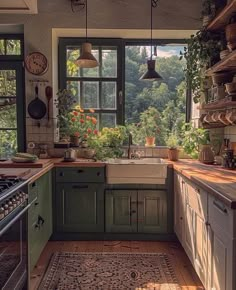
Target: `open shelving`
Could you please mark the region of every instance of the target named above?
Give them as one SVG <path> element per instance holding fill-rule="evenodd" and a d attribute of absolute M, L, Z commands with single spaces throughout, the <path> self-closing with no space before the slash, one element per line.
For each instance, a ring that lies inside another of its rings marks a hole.
<path fill-rule="evenodd" d="M 207 27 L 207 30 L 211 30 L 211 31 L 215 30 L 219 30 L 223 28 L 224 28 L 225 24 L 226 26 L 233 12 L 234 13 L 236 10 L 236 0 L 230 0 L 232 1 L 228 3 L 215 18 L 211 21 Z"/>

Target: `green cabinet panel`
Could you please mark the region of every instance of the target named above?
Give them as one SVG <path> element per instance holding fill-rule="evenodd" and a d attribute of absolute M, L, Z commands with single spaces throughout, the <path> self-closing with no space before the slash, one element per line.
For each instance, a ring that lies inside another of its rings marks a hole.
<path fill-rule="evenodd" d="M 157 190 L 139 190 L 138 193 L 138 232 L 143 233 L 163 233 L 167 231 L 167 195 L 165 191 Z"/>
<path fill-rule="evenodd" d="M 106 215 L 106 232 L 127 233 L 167 233 L 167 193 L 163 190 L 124 190 L 114 189 L 112 190 L 107 190 L 105 199 Z"/>
<path fill-rule="evenodd" d="M 56 228 L 58 232 L 104 232 L 104 189 L 103 185 L 94 183 L 89 184 L 85 183 L 57 183 L 55 196 L 56 200 Z"/>
<path fill-rule="evenodd" d="M 28 189 L 29 195 L 29 200 L 32 201 L 36 197 L 38 198 L 30 208 L 28 212 L 28 238 L 29 260 L 29 268 L 31 272 L 36 263 L 42 251 L 50 237 L 52 233 L 52 190 L 51 171 L 48 172 L 39 178 L 39 179 L 29 185 Z"/>
<path fill-rule="evenodd" d="M 90 183 L 92 182 L 99 183 L 103 183 L 105 180 L 105 167 L 81 167 L 69 168 L 62 167 L 60 168 L 56 168 L 56 182 L 68 183 L 69 182 L 82 183 L 86 182 Z"/>
<path fill-rule="evenodd" d="M 137 190 L 111 190 L 106 192 L 106 232 L 120 232 L 124 233 L 137 232 L 137 206 L 136 208 L 137 200 Z"/>

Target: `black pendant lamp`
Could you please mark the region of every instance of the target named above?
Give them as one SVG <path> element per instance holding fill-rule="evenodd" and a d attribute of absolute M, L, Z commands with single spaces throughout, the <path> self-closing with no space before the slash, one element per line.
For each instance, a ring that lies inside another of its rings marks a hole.
<path fill-rule="evenodd" d="M 81 54 L 75 62 L 79 67 L 84 68 L 93 68 L 99 66 L 99 64 L 97 60 L 93 55 L 91 51 L 92 49 L 92 44 L 88 42 L 87 35 L 87 23 L 88 9 L 87 0 L 85 1 L 86 7 L 86 42 L 82 44 L 82 52 Z"/>
<path fill-rule="evenodd" d="M 153 11 L 153 7 L 156 7 L 157 5 L 157 1 L 159 0 L 150 0 L 151 6 L 151 37 L 150 41 L 151 45 L 151 55 L 149 60 L 147 60 L 147 72 L 144 73 L 140 78 L 140 80 L 145 80 L 149 81 L 162 80 L 162 77 L 156 72 L 155 67 L 155 60 L 152 59 L 152 49 L 153 45 L 152 34 L 152 23 Z"/>

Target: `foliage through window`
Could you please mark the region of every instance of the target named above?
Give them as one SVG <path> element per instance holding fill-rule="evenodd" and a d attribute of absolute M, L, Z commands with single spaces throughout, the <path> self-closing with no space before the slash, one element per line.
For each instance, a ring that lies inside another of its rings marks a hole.
<path fill-rule="evenodd" d="M 75 63 L 75 61 L 80 55 L 82 40 L 77 40 L 65 41 L 65 39 L 61 39 L 60 52 L 60 62 L 62 62 L 61 66 L 65 68 L 61 72 L 61 80 L 62 88 L 66 88 L 71 91 L 72 95 L 76 98 L 76 102 L 87 111 L 92 107 L 95 111 L 95 115 L 98 121 L 98 127 L 114 127 L 118 122 L 117 118 L 119 107 L 118 109 L 117 100 L 120 88 L 121 82 L 119 74 L 119 67 L 120 65 L 118 57 L 119 51 L 118 53 L 119 46 L 111 41 L 106 43 L 102 42 L 99 44 L 93 44 L 92 52 L 100 64 L 99 67 L 87 69 L 85 68 L 79 68 Z"/>
<path fill-rule="evenodd" d="M 186 83 L 184 77 L 184 72 L 185 60 L 179 61 L 180 50 L 183 50 L 184 45 L 180 44 L 157 46 L 156 70 L 163 77 L 163 81 L 148 82 L 139 80 L 140 76 L 146 71 L 147 67 L 146 62 L 150 55 L 150 47 L 146 40 L 131 41 L 119 39 L 90 39 L 93 46 L 92 52 L 100 64 L 100 66 L 92 69 L 81 69 L 75 64 L 75 60 L 79 57 L 81 46 L 83 39 L 67 38 L 61 38 L 59 45 L 60 71 L 60 89 L 66 88 L 70 90 L 78 103 L 85 109 L 91 108 L 95 109 L 96 116 L 98 119 L 99 128 L 106 127 L 113 127 L 117 124 L 125 124 L 134 136 L 134 143 L 144 145 L 145 139 L 137 128 L 140 121 L 140 115 L 150 107 L 156 108 L 160 117 L 159 128 L 160 129 L 156 136 L 156 145 L 166 145 L 167 140 L 173 136 L 179 140 L 182 140 L 182 127 L 185 122 L 186 92 Z"/>
<path fill-rule="evenodd" d="M 23 151 L 24 143 L 23 108 L 24 104 L 22 91 L 23 83 L 22 61 L 23 57 L 22 45 L 22 38 L 4 35 L 0 40 L 0 158 L 8 157 L 15 153 L 18 149 Z"/>

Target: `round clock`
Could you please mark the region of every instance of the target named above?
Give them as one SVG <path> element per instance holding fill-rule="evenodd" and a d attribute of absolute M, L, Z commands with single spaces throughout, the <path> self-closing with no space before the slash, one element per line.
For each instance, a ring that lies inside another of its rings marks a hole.
<path fill-rule="evenodd" d="M 48 61 L 46 57 L 46 56 L 39 52 L 31 52 L 25 59 L 25 66 L 28 71 L 32 74 L 37 75 L 43 75 L 48 69 Z"/>

